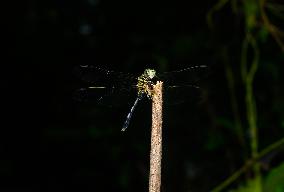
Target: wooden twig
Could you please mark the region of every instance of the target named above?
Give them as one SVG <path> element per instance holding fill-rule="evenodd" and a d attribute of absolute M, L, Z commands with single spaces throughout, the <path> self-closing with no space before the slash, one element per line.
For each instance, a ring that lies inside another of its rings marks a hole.
<path fill-rule="evenodd" d="M 160 192 L 161 180 L 161 170 L 162 148 L 162 87 L 163 83 L 161 82 L 157 82 L 157 84 L 153 87 L 152 108 L 152 121 L 151 142 L 150 163 L 149 188 L 149 192 Z"/>

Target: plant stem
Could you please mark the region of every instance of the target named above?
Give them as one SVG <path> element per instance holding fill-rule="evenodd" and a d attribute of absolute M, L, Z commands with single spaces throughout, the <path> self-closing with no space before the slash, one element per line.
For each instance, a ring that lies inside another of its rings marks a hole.
<path fill-rule="evenodd" d="M 246 92 L 245 99 L 246 108 L 247 114 L 248 125 L 250 136 L 250 140 L 251 158 L 254 159 L 258 156 L 258 137 L 257 120 L 257 116 L 255 100 L 253 92 L 253 82 L 256 71 L 258 67 L 259 59 L 259 52 L 257 44 L 255 39 L 252 34 L 248 31 L 245 39 L 244 40 L 242 56 L 241 70 L 244 83 Z M 259 163 L 256 162 L 253 166 L 254 175 L 257 180 L 256 184 L 255 185 L 255 191 L 257 192 L 261 192 L 261 178 L 260 167 Z M 252 47 L 254 54 L 253 60 L 250 67 L 248 69 L 247 63 L 248 57 L 248 48 L 249 44 Z"/>

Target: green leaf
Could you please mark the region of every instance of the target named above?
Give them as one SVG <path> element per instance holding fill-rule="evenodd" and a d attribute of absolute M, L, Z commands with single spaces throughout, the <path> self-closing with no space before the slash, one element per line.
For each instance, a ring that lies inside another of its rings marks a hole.
<path fill-rule="evenodd" d="M 264 191 L 271 192 L 284 192 L 284 163 L 281 164 L 281 165 L 271 170 L 267 176 L 265 180 L 264 187 Z"/>
<path fill-rule="evenodd" d="M 237 189 L 231 190 L 229 191 L 232 192 L 259 192 L 263 191 L 261 189 L 261 179 L 260 177 L 256 177 L 256 178 L 249 180 L 243 185 L 240 185 Z"/>

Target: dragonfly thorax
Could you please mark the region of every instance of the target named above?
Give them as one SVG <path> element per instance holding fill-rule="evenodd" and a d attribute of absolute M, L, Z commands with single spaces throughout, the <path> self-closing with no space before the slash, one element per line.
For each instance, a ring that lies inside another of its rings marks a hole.
<path fill-rule="evenodd" d="M 156 76 L 156 71 L 153 69 L 145 69 L 144 73 L 140 76 L 138 78 L 137 86 L 138 92 L 138 96 L 147 95 L 148 98 L 152 98 L 153 93 L 152 89 L 153 87 L 154 81 L 153 81 Z"/>

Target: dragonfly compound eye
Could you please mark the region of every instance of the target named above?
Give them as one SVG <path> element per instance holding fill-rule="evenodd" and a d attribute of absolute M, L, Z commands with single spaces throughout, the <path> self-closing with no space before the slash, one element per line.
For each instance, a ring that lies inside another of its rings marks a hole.
<path fill-rule="evenodd" d="M 146 69 L 144 73 L 145 73 L 145 74 L 149 79 L 153 79 L 156 75 L 156 71 L 153 69 Z"/>

